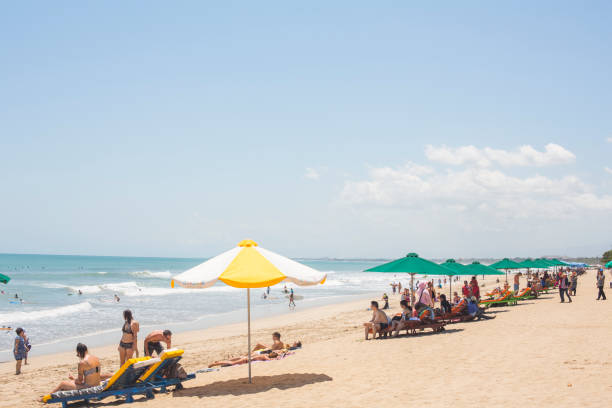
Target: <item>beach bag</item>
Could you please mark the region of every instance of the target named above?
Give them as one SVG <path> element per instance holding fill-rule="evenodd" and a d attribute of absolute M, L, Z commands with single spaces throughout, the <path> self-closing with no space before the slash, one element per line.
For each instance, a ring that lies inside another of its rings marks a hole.
<path fill-rule="evenodd" d="M 174 364 L 172 364 L 169 366 L 161 373 L 164 378 L 176 378 L 183 379 L 187 378 L 187 374 L 183 367 L 178 362 Z"/>

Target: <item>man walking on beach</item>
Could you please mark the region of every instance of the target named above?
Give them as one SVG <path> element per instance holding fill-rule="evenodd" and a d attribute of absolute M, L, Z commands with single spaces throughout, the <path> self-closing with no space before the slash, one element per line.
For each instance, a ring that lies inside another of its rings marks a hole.
<path fill-rule="evenodd" d="M 569 282 L 567 276 L 563 273 L 562 273 L 559 278 L 559 292 L 562 304 L 564 301 L 564 295 L 568 295 L 567 296 L 569 303 L 573 303 L 568 290 L 569 284 Z"/>
<path fill-rule="evenodd" d="M 574 296 L 576 295 L 577 283 L 577 275 L 576 271 L 573 271 L 571 275 L 571 287 L 570 292 L 572 296 Z"/>
<path fill-rule="evenodd" d="M 598 294 L 597 300 L 601 300 L 599 299 L 602 298 L 602 300 L 606 300 L 606 296 L 603 289 L 604 288 L 605 280 L 605 276 L 602 269 L 599 269 L 597 276 L 597 280 Z"/>
<path fill-rule="evenodd" d="M 520 278 L 518 273 L 514 275 L 514 291 L 516 294 L 519 290 L 519 280 Z"/>

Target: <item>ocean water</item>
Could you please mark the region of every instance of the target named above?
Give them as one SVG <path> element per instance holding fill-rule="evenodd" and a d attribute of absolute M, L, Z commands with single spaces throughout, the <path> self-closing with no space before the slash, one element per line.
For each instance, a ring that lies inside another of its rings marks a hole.
<path fill-rule="evenodd" d="M 131 309 L 143 332 L 154 329 L 168 328 L 174 331 L 190 330 L 243 321 L 246 317 L 246 291 L 229 287 L 221 283 L 207 289 L 170 288 L 171 277 L 200 263 L 206 259 L 32 255 L 0 254 L 0 272 L 13 278 L 7 285 L 0 284 L 0 326 L 24 327 L 33 345 L 32 354 L 72 350 L 77 342 L 82 341 L 91 346 L 106 344 L 119 340 L 123 309 Z M 357 295 L 390 292 L 390 281 L 402 280 L 402 284 L 408 284 L 408 277 L 381 273 L 366 273 L 362 271 L 382 262 L 364 261 L 299 260 L 305 264 L 328 274 L 326 284 L 312 287 L 294 287 L 295 293 L 304 298 L 296 301 L 298 309 L 343 301 Z M 282 283 L 271 288 L 271 299 L 262 299 L 263 289 L 252 290 L 250 298 L 253 318 L 289 311 Z M 10 360 L 14 332 L 0 331 L 0 361 Z M 114 299 L 115 294 L 121 299 L 118 303 Z"/>

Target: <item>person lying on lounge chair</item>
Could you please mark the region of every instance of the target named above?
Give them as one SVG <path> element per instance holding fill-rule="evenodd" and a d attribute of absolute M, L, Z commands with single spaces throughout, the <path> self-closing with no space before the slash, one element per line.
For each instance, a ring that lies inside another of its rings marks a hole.
<path fill-rule="evenodd" d="M 210 364 L 209 367 L 210 368 L 218 366 L 224 367 L 227 366 L 239 365 L 248 363 L 248 356 L 242 356 L 231 359 L 217 361 Z M 268 354 L 251 354 L 251 361 L 268 361 L 278 358 L 279 354 L 275 352 L 272 352 Z"/>
<path fill-rule="evenodd" d="M 399 302 L 402 309 L 401 316 L 395 316 L 392 318 L 391 325 L 392 325 L 391 330 L 395 332 L 394 336 L 397 337 L 401 330 L 405 329 L 407 322 L 409 321 L 412 314 L 412 308 L 408 304 L 407 300 L 403 300 Z"/>
<path fill-rule="evenodd" d="M 365 340 L 368 340 L 369 332 L 371 329 L 373 334 L 373 338 L 375 338 L 377 333 L 379 333 L 379 338 L 383 331 L 386 331 L 389 326 L 389 320 L 387 316 L 383 311 L 379 309 L 379 305 L 377 301 L 371 301 L 371 308 L 373 312 L 372 320 L 363 324 L 365 328 Z"/>
<path fill-rule="evenodd" d="M 62 391 L 73 390 L 98 386 L 102 380 L 110 378 L 113 374 L 101 374 L 100 366 L 100 362 L 98 358 L 88 353 L 87 346 L 79 342 L 76 348 L 76 353 L 79 358 L 78 369 L 78 373 L 76 378 L 71 375 L 68 376 L 69 380 L 61 382 L 51 393 Z"/>

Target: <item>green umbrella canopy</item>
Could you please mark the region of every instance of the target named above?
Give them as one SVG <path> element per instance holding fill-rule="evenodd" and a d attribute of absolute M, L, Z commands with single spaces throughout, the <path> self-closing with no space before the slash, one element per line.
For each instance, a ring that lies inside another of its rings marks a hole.
<path fill-rule="evenodd" d="M 478 261 L 474 261 L 474 262 L 470 264 L 465 266 L 466 269 L 470 271 L 474 275 L 504 275 L 504 272 L 498 271 L 498 270 L 482 264 Z"/>
<path fill-rule="evenodd" d="M 567 263 L 557 259 L 558 258 L 554 258 L 549 261 L 554 262 L 555 266 L 565 266 L 569 265 Z"/>
<path fill-rule="evenodd" d="M 1 274 L 0 275 L 0 283 L 2 283 L 7 284 L 10 280 L 11 278 L 5 275 Z"/>
<path fill-rule="evenodd" d="M 608 261 L 610 262 L 606 263 L 605 267 L 608 268 L 612 268 L 612 261 Z"/>
<path fill-rule="evenodd" d="M 519 269 L 526 268 L 520 264 L 513 261 L 507 258 L 505 258 L 502 260 L 497 262 L 490 265 L 488 265 L 492 268 L 497 269 Z"/>
<path fill-rule="evenodd" d="M 518 263 L 522 266 L 522 267 L 530 269 L 531 268 L 542 268 L 542 266 L 537 262 L 530 258 Z"/>
<path fill-rule="evenodd" d="M 447 259 L 445 262 L 440 264 L 441 266 L 445 267 L 454 271 L 454 275 L 473 275 L 474 273 L 466 268 L 466 266 L 460 263 L 458 263 L 453 259 Z"/>
<path fill-rule="evenodd" d="M 405 257 L 365 270 L 365 272 L 405 273 L 427 275 L 457 275 L 454 271 L 448 268 L 441 266 L 436 263 L 420 257 L 415 253 L 409 253 Z"/>
<path fill-rule="evenodd" d="M 549 268 L 556 265 L 554 263 L 546 259 L 542 258 L 539 258 L 533 261 L 538 264 L 541 265 L 540 268 Z"/>

